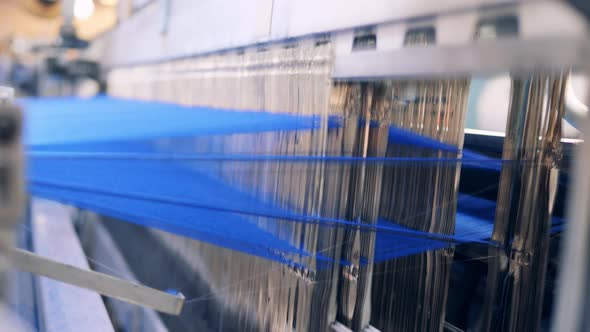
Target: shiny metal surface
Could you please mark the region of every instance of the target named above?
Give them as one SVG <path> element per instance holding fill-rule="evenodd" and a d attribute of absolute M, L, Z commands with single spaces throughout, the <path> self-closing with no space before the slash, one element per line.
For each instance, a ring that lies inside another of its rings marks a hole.
<path fill-rule="evenodd" d="M 528 77 L 513 77 L 512 95 L 507 132 L 504 144 L 503 159 L 516 160 L 516 163 L 504 166 L 501 174 L 495 225 L 492 239 L 503 245 L 503 252 L 489 252 L 500 257 L 490 260 L 488 278 L 485 317 L 482 329 L 491 330 L 519 331 L 525 329 L 539 330 L 548 253 L 549 231 L 553 207 L 551 198 L 555 189 L 552 179 L 559 170 L 559 162 L 561 131 L 561 120 L 564 114 L 565 92 L 568 72 L 536 74 Z"/>
<path fill-rule="evenodd" d="M 551 331 L 586 331 L 590 325 L 590 314 L 588 280 L 590 273 L 590 263 L 587 255 L 583 254 L 590 251 L 590 243 L 589 239 L 590 233 L 590 219 L 588 206 L 590 185 L 590 173 L 587 168 L 590 163 L 590 144 L 579 144 L 576 152 L 577 157 L 573 171 L 576 180 L 570 191 L 571 198 L 568 203 L 568 210 L 569 226 L 565 233 L 563 249 L 559 255 L 562 262 L 557 286 L 558 298 L 551 326 Z M 580 128 L 586 137 L 590 131 L 590 123 L 587 119 L 580 123 Z M 586 100 L 586 105 L 590 104 L 590 100 Z"/>

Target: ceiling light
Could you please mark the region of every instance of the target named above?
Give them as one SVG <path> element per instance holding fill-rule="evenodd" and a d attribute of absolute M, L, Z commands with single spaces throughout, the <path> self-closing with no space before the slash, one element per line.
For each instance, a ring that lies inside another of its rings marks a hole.
<path fill-rule="evenodd" d="M 75 18 L 79 20 L 85 20 L 92 16 L 93 12 L 94 12 L 95 6 L 93 0 L 75 0 L 74 5 L 74 10 L 73 10 Z"/>

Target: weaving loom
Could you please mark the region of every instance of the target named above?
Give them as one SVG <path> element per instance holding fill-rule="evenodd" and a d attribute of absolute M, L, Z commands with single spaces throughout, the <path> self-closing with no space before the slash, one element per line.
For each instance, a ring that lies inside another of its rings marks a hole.
<path fill-rule="evenodd" d="M 106 52 L 107 94 L 89 98 L 62 96 L 15 99 L 22 110 L 26 189 L 31 196 L 30 216 L 19 232 L 42 244 L 39 233 L 52 222 L 40 217 L 43 205 L 67 215 L 68 228 L 73 224 L 91 269 L 146 286 L 154 297 L 134 297 L 110 292 L 108 281 L 95 291 L 117 299 L 103 298 L 113 328 L 129 331 L 545 331 L 552 315 L 553 293 L 548 290 L 558 267 L 555 248 L 564 229 L 581 223 L 566 190 L 573 185 L 580 198 L 587 192 L 571 182 L 571 150 L 582 145 L 583 140 L 565 138 L 562 127 L 572 111 L 567 90 L 575 75 L 587 74 L 586 56 L 590 53 L 585 20 L 569 3 L 552 1 L 533 3 L 511 1 L 495 7 L 484 1 L 478 6 L 439 4 L 428 10 L 393 10 L 383 18 L 368 10 L 367 21 L 323 21 L 309 30 L 288 20 L 289 6 L 280 1 L 272 6 L 269 37 L 261 43 L 239 41 L 209 45 L 205 36 L 197 49 L 174 48 L 174 22 L 168 32 L 169 54 L 142 53 L 141 37 L 131 42 L 139 49 L 124 55 L 118 47 L 140 23 L 158 13 L 154 3 L 98 41 L 87 53 Z M 502 74 L 510 84 L 504 134 L 472 130 L 474 84 Z M 573 27 L 566 34 L 551 24 L 540 28 L 528 11 L 570 19 Z M 471 22 L 470 36 L 455 29 L 462 22 Z M 551 323 L 557 331 L 565 318 L 555 314 Z M 161 300 L 175 301 L 173 309 L 160 309 Z M 299 6 L 318 8 L 304 0 L 289 15 L 297 16 Z M 75 284 L 93 290 L 97 283 Z M 184 20 L 180 4 L 174 17 Z M 345 6 L 361 10 L 349 0 Z M 275 27 L 289 21 L 284 30 Z"/>

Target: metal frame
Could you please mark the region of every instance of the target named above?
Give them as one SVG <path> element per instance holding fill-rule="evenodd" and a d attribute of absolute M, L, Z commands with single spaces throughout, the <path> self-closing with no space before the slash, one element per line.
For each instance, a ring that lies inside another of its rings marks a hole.
<path fill-rule="evenodd" d="M 590 56 L 590 44 L 587 38 L 554 38 L 556 39 L 526 41 L 515 39 L 500 40 L 492 42 L 480 42 L 465 46 L 441 46 L 434 48 L 410 48 L 388 51 L 361 51 L 336 58 L 333 79 L 373 79 L 398 77 L 445 77 L 457 75 L 485 74 L 506 71 L 514 73 L 531 71 L 537 69 L 551 69 L 583 65 Z"/>
<path fill-rule="evenodd" d="M 306 0 L 294 2 L 287 0 L 238 0 L 204 3 L 187 0 L 178 0 L 170 7 L 168 16 L 163 16 L 160 3 L 156 2 L 150 4 L 140 12 L 122 21 L 117 27 L 95 40 L 86 54 L 109 68 L 157 62 L 201 55 L 316 35 L 330 35 L 333 41 L 345 40 L 344 45 L 337 45 L 337 57 L 351 52 L 352 36 L 358 27 L 375 27 L 378 34 L 377 47 L 379 51 L 402 47 L 403 35 L 407 29 L 426 23 L 434 25 L 437 31 L 437 47 L 448 45 L 468 45 L 473 39 L 477 21 L 481 18 L 501 14 L 515 14 L 520 20 L 520 39 L 529 40 L 537 38 L 563 37 L 570 38 L 583 36 L 584 24 L 582 17 L 566 2 L 551 0 L 529 1 L 519 0 L 439 0 L 397 1 L 383 0 L 373 1 L 369 4 L 360 0 L 328 0 L 322 1 Z M 196 42 L 186 43 L 187 34 Z M 519 58 L 522 63 L 526 63 L 527 58 Z M 482 67 L 485 63 L 482 58 L 479 63 Z"/>

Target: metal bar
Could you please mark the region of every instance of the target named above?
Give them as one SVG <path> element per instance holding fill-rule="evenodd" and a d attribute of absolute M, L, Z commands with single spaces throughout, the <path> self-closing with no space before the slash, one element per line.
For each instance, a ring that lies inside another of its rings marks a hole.
<path fill-rule="evenodd" d="M 587 283 L 590 275 L 590 260 L 587 253 L 590 252 L 590 211 L 588 207 L 590 202 L 590 173 L 587 168 L 590 163 L 590 144 L 586 142 L 577 146 L 573 172 L 573 180 L 569 190 L 567 212 L 568 225 L 562 240 L 560 258 L 560 269 L 557 281 L 557 297 L 552 320 L 551 331 L 587 331 L 590 324 L 590 288 Z M 581 130 L 586 138 L 590 132 L 590 118 L 586 118 L 581 124 Z M 585 73 L 590 75 L 590 67 L 586 67 Z M 590 104 L 590 98 L 586 99 L 586 104 Z"/>
<path fill-rule="evenodd" d="M 67 264 L 54 261 L 25 250 L 15 248 L 9 250 L 9 255 L 11 262 L 15 268 L 24 271 L 33 273 L 80 287 L 95 291 L 103 295 L 111 297 L 127 302 L 152 308 L 158 311 L 174 315 L 179 315 L 183 307 L 185 298 L 181 293 L 176 295 L 151 288 L 98 272 L 86 270 Z"/>
<path fill-rule="evenodd" d="M 336 56 L 332 78 L 340 80 L 354 80 L 386 78 L 425 77 L 445 77 L 464 74 L 485 74 L 509 71 L 513 73 L 525 72 L 538 69 L 559 69 L 565 67 L 571 67 L 576 68 L 584 66 L 590 55 L 590 44 L 587 38 L 573 38 L 549 38 L 541 40 L 532 40 L 510 39 L 478 42 L 467 45 L 405 48 L 397 50 L 385 51 L 361 51 Z"/>
<path fill-rule="evenodd" d="M 559 172 L 558 158 L 555 151 L 560 151 L 561 123 L 564 112 L 565 90 L 568 72 L 563 70 L 561 73 L 538 73 L 528 77 L 513 79 L 511 103 L 502 158 L 506 160 L 515 160 L 518 166 L 503 166 L 499 186 L 495 222 L 492 240 L 505 247 L 503 251 L 498 252 L 494 249 L 490 249 L 490 256 L 503 255 L 503 258 L 489 259 L 486 298 L 484 309 L 485 315 L 480 328 L 484 331 L 503 330 L 507 331 L 538 330 L 540 326 L 548 252 L 553 199 L 556 188 L 553 181 Z M 525 165 L 520 165 L 521 161 L 531 161 Z"/>
<path fill-rule="evenodd" d="M 6 253 L 1 248 L 17 245 L 17 238 L 15 230 L 21 215 L 24 204 L 24 189 L 22 173 L 24 168 L 22 155 L 21 138 L 22 117 L 21 110 L 14 102 L 14 89 L 0 85 L 0 203 L 0 319 L 3 330 L 27 332 L 32 330 L 24 319 L 31 311 L 27 311 L 31 293 L 24 294 L 18 292 L 22 285 L 30 285 L 31 279 L 21 278 L 10 270 L 9 264 L 5 258 Z"/>

